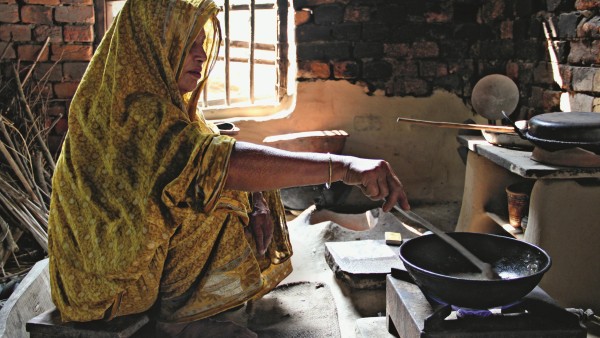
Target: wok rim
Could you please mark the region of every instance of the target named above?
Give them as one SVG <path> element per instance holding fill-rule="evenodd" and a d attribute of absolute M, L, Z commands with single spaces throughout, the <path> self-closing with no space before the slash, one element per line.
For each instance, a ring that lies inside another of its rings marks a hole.
<path fill-rule="evenodd" d="M 514 281 L 519 281 L 541 277 L 549 270 L 552 265 L 552 259 L 548 253 L 537 245 L 521 240 L 500 235 L 492 234 L 465 232 L 453 232 L 448 234 L 449 236 L 453 236 L 453 234 L 459 234 L 458 236 L 462 236 L 461 234 L 468 234 L 465 236 L 492 237 L 499 238 L 502 240 L 515 241 L 535 249 L 541 253 L 547 260 L 547 264 L 536 272 L 532 274 L 508 279 L 497 279 L 491 280 L 473 279 L 469 279 L 446 275 L 428 270 L 415 265 L 404 257 L 403 252 L 408 247 L 410 242 L 414 240 L 418 240 L 420 238 L 428 238 L 431 236 L 436 237 L 438 236 L 432 233 L 413 238 L 402 244 L 399 250 L 399 256 L 403 263 L 403 264 L 408 265 L 413 269 L 421 273 L 431 275 L 440 278 L 461 281 L 466 281 L 480 283 L 506 283 Z"/>

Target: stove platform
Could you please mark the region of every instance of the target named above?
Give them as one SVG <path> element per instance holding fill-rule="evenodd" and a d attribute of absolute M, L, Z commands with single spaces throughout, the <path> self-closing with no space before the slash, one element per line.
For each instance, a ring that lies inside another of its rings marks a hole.
<path fill-rule="evenodd" d="M 405 271 L 395 269 L 386 279 L 386 320 L 388 332 L 395 336 L 404 338 L 423 337 L 450 337 L 454 338 L 477 337 L 492 338 L 496 337 L 561 338 L 585 338 L 587 334 L 585 327 L 581 324 L 577 316 L 556 305 L 552 298 L 545 293 L 541 288 L 537 287 L 517 305 L 504 309 L 492 309 L 493 315 L 488 317 L 469 317 L 457 318 L 457 312 L 449 305 L 444 305 L 431 302 L 425 297 L 420 288 L 404 277 Z"/>

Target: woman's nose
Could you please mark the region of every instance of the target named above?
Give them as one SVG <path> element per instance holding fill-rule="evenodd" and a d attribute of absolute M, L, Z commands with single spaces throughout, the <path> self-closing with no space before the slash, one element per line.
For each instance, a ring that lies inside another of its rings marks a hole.
<path fill-rule="evenodd" d="M 200 48 L 200 50 L 198 54 L 197 53 L 197 58 L 198 60 L 203 62 L 207 60 L 207 56 L 206 53 L 203 48 Z"/>

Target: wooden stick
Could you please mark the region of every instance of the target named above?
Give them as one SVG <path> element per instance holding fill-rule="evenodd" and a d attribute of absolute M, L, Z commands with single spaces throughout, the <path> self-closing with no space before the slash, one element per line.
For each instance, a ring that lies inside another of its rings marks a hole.
<path fill-rule="evenodd" d="M 42 155 L 39 151 L 34 153 L 33 163 L 34 165 L 34 177 L 36 178 L 37 184 L 42 190 L 45 194 L 47 196 L 51 195 L 50 194 L 48 183 L 45 179 L 43 172 Z"/>
<path fill-rule="evenodd" d="M 492 132 L 503 133 L 515 133 L 513 127 L 507 126 L 497 126 L 477 124 L 466 124 L 460 123 L 444 122 L 430 121 L 414 119 L 398 117 L 396 122 L 407 122 L 413 124 L 438 127 L 445 128 L 458 129 L 479 130 L 483 130 Z"/>
<path fill-rule="evenodd" d="M 25 111 L 32 122 L 32 128 L 34 129 L 35 137 L 47 160 L 50 167 L 54 170 L 55 168 L 55 163 L 53 158 L 48 148 L 47 147 L 46 142 L 42 139 L 41 134 L 39 130 L 35 124 L 35 119 L 30 109 L 25 97 L 18 73 L 14 67 L 12 67 L 16 82 L 20 101 L 24 106 Z"/>
<path fill-rule="evenodd" d="M 12 152 L 13 159 L 19 168 L 21 173 L 26 172 L 25 168 L 25 164 L 22 162 L 21 158 L 22 156 L 17 152 L 17 148 L 12 139 L 6 128 L 5 118 L 2 115 L 0 125 L 0 130 L 5 139 L 7 148 Z M 17 128 L 12 127 L 15 129 Z"/>
<path fill-rule="evenodd" d="M 31 214 L 27 208 L 23 209 L 17 207 L 7 199 L 4 195 L 0 193 L 0 201 L 2 201 L 6 208 L 10 209 L 12 214 L 19 222 L 19 224 L 31 233 L 38 244 L 47 252 L 48 248 L 48 238 L 47 233 L 44 229 L 42 225 L 37 221 L 36 216 Z"/>
<path fill-rule="evenodd" d="M 6 244 L 0 248 L 0 259 L 1 259 L 0 263 L 2 267 L 4 267 L 9 258 L 14 255 L 14 253 L 19 251 L 19 246 L 15 243 L 19 240 L 23 233 L 22 229 L 16 228 L 13 235 L 13 230 L 11 230 L 8 224 L 4 219 L 0 217 L 0 226 L 4 232 L 5 230 L 7 235 L 5 236 Z"/>
<path fill-rule="evenodd" d="M 41 203 L 38 199 L 32 188 L 28 182 L 20 171 L 16 163 L 10 154 L 2 141 L 0 141 L 0 152 L 2 153 L 24 187 L 30 195 L 30 197 L 36 201 L 36 202 Z"/>
<path fill-rule="evenodd" d="M 22 82 L 22 85 L 25 85 L 27 82 L 33 70 L 39 61 L 40 58 L 43 53 L 47 47 L 49 43 L 50 39 L 49 35 L 46 39 L 44 44 L 40 50 L 34 62 L 28 72 L 24 78 Z M 18 79 L 18 74 L 17 77 Z"/>
<path fill-rule="evenodd" d="M 10 46 L 11 48 L 12 44 L 12 36 L 11 36 L 10 40 L 9 40 L 4 49 L 0 55 L 0 60 L 3 59 L 7 52 Z"/>

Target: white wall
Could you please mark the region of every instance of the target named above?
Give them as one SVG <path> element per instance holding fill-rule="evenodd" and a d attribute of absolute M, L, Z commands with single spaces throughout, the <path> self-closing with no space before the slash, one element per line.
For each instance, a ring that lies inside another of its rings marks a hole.
<path fill-rule="evenodd" d="M 241 129 L 237 139 L 259 143 L 267 136 L 304 131 L 342 129 L 350 134 L 344 149 L 345 154 L 374 158 L 382 158 L 390 162 L 403 182 L 411 200 L 424 202 L 461 201 L 465 168 L 457 152 L 458 144 L 456 140 L 458 129 L 446 129 L 402 123 L 397 123 L 396 118 L 400 116 L 419 119 L 450 122 L 461 122 L 471 118 L 482 124 L 480 117 L 474 116 L 470 109 L 456 95 L 443 91 L 437 91 L 428 98 L 369 96 L 365 94 L 362 87 L 345 81 L 299 82 L 296 108 L 287 118 L 265 121 L 235 121 L 236 125 Z"/>

